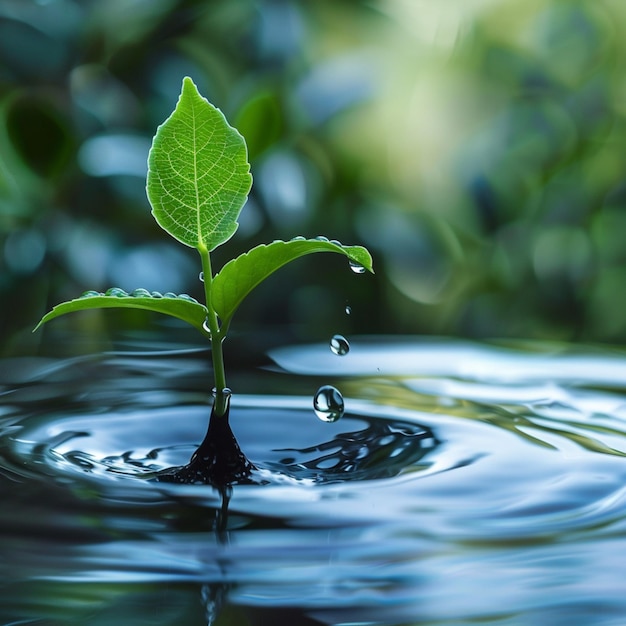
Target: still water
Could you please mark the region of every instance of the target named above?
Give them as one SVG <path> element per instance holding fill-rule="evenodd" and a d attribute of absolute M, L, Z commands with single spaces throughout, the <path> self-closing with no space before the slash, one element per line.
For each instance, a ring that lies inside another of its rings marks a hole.
<path fill-rule="evenodd" d="M 230 423 L 241 448 L 254 467 L 247 481 L 224 487 L 161 482 L 157 477 L 188 462 L 204 435 L 210 411 L 208 355 L 196 350 L 119 351 L 65 359 L 19 358 L 0 361 L 0 615 L 1 624 L 64 625 L 269 625 L 576 624 L 621 625 L 626 623 L 626 358 L 624 352 L 525 344 L 478 344 L 441 340 L 370 338 L 350 342 L 350 351 L 338 357 L 326 344 L 273 349 L 256 370 L 234 372 Z M 326 423 L 316 417 L 312 395 L 325 383 L 339 388 L 346 404 L 341 419 Z"/>

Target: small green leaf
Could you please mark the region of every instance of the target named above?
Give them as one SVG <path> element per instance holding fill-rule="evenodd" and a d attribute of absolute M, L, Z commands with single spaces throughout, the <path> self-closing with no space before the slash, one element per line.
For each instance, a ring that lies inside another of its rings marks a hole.
<path fill-rule="evenodd" d="M 230 126 L 221 112 L 200 95 L 191 78 L 185 76 L 177 106 L 168 119 L 157 129 L 148 158 L 147 193 L 155 219 L 162 228 L 179 241 L 191 247 L 212 250 L 229 239 L 238 228 L 237 219 L 246 201 L 252 182 L 245 141 L 238 131 Z"/>
<path fill-rule="evenodd" d="M 190 324 L 205 334 L 203 326 L 207 316 L 207 311 L 206 307 L 185 294 L 177 296 L 173 294 L 159 297 L 154 297 L 149 295 L 135 296 L 128 294 L 119 289 L 114 288 L 106 292 L 114 295 L 99 294 L 95 292 L 88 292 L 81 297 L 57 305 L 40 320 L 33 332 L 46 322 L 65 314 L 77 311 L 107 308 L 132 308 L 146 310 L 166 314 L 182 320 Z"/>
<path fill-rule="evenodd" d="M 302 256 L 319 252 L 333 252 L 343 254 L 353 263 L 373 273 L 372 260 L 368 251 L 360 246 L 347 246 L 319 239 L 295 239 L 290 241 L 275 241 L 271 244 L 258 246 L 228 262 L 214 278 L 212 285 L 212 305 L 224 324 L 228 323 L 243 300 L 256 286 L 277 270 L 286 264 Z"/>

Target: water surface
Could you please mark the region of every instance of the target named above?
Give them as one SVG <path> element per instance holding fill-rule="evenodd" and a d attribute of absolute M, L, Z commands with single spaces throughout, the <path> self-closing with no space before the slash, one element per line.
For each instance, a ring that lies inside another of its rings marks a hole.
<path fill-rule="evenodd" d="M 447 341 L 373 339 L 350 342 L 350 353 L 338 357 L 325 345 L 277 348 L 260 369 L 236 372 L 230 422 L 241 447 L 255 467 L 250 483 L 225 487 L 167 484 L 154 479 L 167 469 L 186 464 L 204 435 L 209 412 L 207 354 L 193 350 L 109 353 L 68 359 L 28 358 L 0 361 L 0 581 L 0 616 L 4 624 L 391 624 L 623 624 L 626 609 L 623 555 L 626 548 L 626 356 L 620 352 L 554 346 L 477 344 Z M 344 394 L 346 414 L 336 423 L 322 423 L 313 412 L 312 396 L 320 384 L 333 384 Z"/>

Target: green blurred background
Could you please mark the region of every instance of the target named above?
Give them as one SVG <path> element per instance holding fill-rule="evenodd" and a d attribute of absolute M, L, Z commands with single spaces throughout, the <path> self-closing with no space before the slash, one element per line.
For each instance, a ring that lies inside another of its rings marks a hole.
<path fill-rule="evenodd" d="M 626 204 L 626 2 L 622 0 L 106 0 L 0 0 L 0 323 L 3 354 L 36 350 L 42 335 L 29 332 L 43 313 L 56 303 L 90 289 L 141 287 L 201 295 L 196 253 L 173 241 L 153 222 L 144 191 L 147 153 L 154 130 L 174 108 L 183 75 L 190 75 L 207 98 L 222 109 L 248 140 L 255 184 L 237 235 L 217 254 L 216 265 L 258 243 L 301 235 L 322 235 L 370 247 L 378 274 L 354 277 L 335 254 L 310 257 L 282 270 L 244 304 L 232 326 L 258 333 L 284 328 L 288 339 L 318 340 L 332 333 L 409 333 L 583 341 L 625 342 Z M 150 314 L 83 313 L 56 321 L 60 332 L 113 332 L 124 324 L 169 329 Z M 354 313 L 346 320 L 346 303 Z"/>

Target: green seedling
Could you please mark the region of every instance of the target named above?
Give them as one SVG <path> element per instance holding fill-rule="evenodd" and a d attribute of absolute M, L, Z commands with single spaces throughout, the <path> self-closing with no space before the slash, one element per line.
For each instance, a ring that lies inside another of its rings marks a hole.
<path fill-rule="evenodd" d="M 189 323 L 210 341 L 216 394 L 213 413 L 220 417 L 227 413 L 229 392 L 227 388 L 222 346 L 234 314 L 243 300 L 255 287 L 281 267 L 302 256 L 319 252 L 333 252 L 346 256 L 355 271 L 373 271 L 370 253 L 362 246 L 347 246 L 324 238 L 306 239 L 302 237 L 258 246 L 226 263 L 218 273 L 213 274 L 210 254 L 219 246 L 231 238 L 238 228 L 238 217 L 247 199 L 252 183 L 245 140 L 236 129 L 230 126 L 222 113 L 201 96 L 192 80 L 186 76 L 175 110 L 157 130 L 148 156 L 147 194 L 154 218 L 162 228 L 181 243 L 196 249 L 200 254 L 205 300 L 204 305 L 185 294 L 159 293 L 138 289 L 130 294 L 115 287 L 103 293 L 88 291 L 80 297 L 56 306 L 42 318 L 35 330 L 48 321 L 67 313 L 91 309 L 119 307 L 142 309 L 169 315 Z"/>

